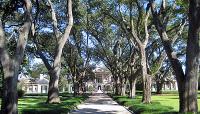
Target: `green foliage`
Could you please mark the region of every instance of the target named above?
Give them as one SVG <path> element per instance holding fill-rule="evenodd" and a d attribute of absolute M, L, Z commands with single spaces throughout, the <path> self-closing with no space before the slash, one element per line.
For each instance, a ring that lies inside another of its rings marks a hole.
<path fill-rule="evenodd" d="M 111 85 L 106 85 L 104 89 L 106 90 L 104 91 L 112 91 L 112 89 Z"/>
<path fill-rule="evenodd" d="M 152 64 L 151 68 L 151 72 L 153 75 L 156 71 L 157 72 L 158 69 L 160 65 L 156 62 L 153 64 Z M 160 62 L 160 64 L 161 64 L 161 63 Z"/>
<path fill-rule="evenodd" d="M 176 0 L 176 4 L 179 6 L 187 9 L 189 5 L 189 2 L 186 0 Z"/>
<path fill-rule="evenodd" d="M 91 92 L 95 90 L 94 86 L 90 85 L 88 88 L 88 91 Z"/>
<path fill-rule="evenodd" d="M 39 78 L 40 74 L 47 74 L 48 72 L 45 66 L 43 65 L 45 64 L 38 63 L 40 64 L 36 63 L 38 64 L 34 64 L 31 69 L 28 70 L 29 73 L 32 78 Z"/>
<path fill-rule="evenodd" d="M 22 98 L 25 94 L 25 91 L 21 89 L 19 89 L 17 90 L 18 96 L 18 98 Z"/>
<path fill-rule="evenodd" d="M 61 73 L 59 79 L 59 90 L 62 91 L 64 87 L 65 91 L 66 90 L 68 82 L 67 77 L 68 72 L 67 74 L 68 69 L 63 67 L 61 70 Z"/>

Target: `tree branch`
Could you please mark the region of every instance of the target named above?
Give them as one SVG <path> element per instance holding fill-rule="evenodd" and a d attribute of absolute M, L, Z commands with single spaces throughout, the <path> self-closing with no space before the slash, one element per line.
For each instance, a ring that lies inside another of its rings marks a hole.
<path fill-rule="evenodd" d="M 25 21 L 22 27 L 20 28 L 19 33 L 20 33 L 19 36 L 18 42 L 17 44 L 15 58 L 15 63 L 16 61 L 19 65 L 21 63 L 23 59 L 24 53 L 25 48 L 29 34 L 30 29 L 31 31 L 32 17 L 32 4 L 30 0 L 24 0 L 25 4 L 25 8 L 26 8 L 25 12 L 24 16 L 25 14 Z"/>
<path fill-rule="evenodd" d="M 58 28 L 58 24 L 55 11 L 53 7 L 53 5 L 51 1 L 52 0 L 48 0 L 49 5 L 51 9 L 52 18 L 53 28 L 54 33 L 57 40 L 58 40 L 59 36 L 60 38 L 61 33 Z"/>
<path fill-rule="evenodd" d="M 53 66 L 55 67 L 59 65 L 60 64 L 60 60 L 62 53 L 63 48 L 66 42 L 69 37 L 71 29 L 73 25 L 73 21 L 72 6 L 72 0 L 68 0 L 68 25 L 65 30 L 65 32 L 61 39 L 59 41 L 56 47 L 55 54 L 54 60 L 55 58 Z"/>
<path fill-rule="evenodd" d="M 10 58 L 8 53 L 5 48 L 5 43 L 6 45 L 5 40 L 6 38 L 5 33 L 3 29 L 3 27 L 1 19 L 0 20 L 0 59 L 1 63 L 4 68 L 7 66 L 6 61 L 10 61 Z"/>

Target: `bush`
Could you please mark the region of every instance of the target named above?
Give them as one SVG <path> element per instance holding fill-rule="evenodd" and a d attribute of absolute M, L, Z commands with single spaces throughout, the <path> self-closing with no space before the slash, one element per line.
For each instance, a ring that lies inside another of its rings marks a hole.
<path fill-rule="evenodd" d="M 178 95 L 178 91 L 163 91 L 162 94 L 171 94 Z"/>
<path fill-rule="evenodd" d="M 19 98 L 20 98 L 24 96 L 25 95 L 25 91 L 21 89 L 19 89 L 18 91 L 17 89 L 18 97 Z"/>
<path fill-rule="evenodd" d="M 105 91 L 112 91 L 112 89 L 111 85 L 106 85 L 105 87 Z"/>
<path fill-rule="evenodd" d="M 49 94 L 45 93 L 27 93 L 24 95 L 29 96 L 47 96 Z"/>
<path fill-rule="evenodd" d="M 90 85 L 88 88 L 88 91 L 91 92 L 95 90 L 95 88 L 94 87 Z"/>

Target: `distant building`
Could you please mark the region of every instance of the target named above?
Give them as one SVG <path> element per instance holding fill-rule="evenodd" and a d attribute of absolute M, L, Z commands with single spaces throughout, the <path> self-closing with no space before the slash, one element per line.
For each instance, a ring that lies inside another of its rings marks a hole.
<path fill-rule="evenodd" d="M 43 77 L 45 76 L 41 75 L 40 76 L 40 77 L 36 79 L 30 78 L 22 78 L 20 81 L 20 83 L 23 83 L 22 90 L 23 90 L 27 93 L 46 93 L 48 92 L 49 80 Z"/>
<path fill-rule="evenodd" d="M 85 85 L 86 85 L 86 90 L 89 91 L 90 91 L 91 88 L 93 88 L 93 91 L 99 91 L 97 90 L 106 91 L 104 92 L 108 91 L 112 91 L 112 87 L 113 85 L 112 80 L 112 76 L 111 72 L 107 69 L 100 68 L 96 68 L 93 72 L 94 72 L 95 76 L 94 80 L 91 80 L 87 81 Z"/>
<path fill-rule="evenodd" d="M 175 78 L 176 77 L 172 75 L 170 78 L 165 78 L 163 83 L 162 90 L 165 91 L 178 91 L 178 87 L 177 82 Z M 155 78 L 153 78 L 152 85 L 152 90 L 153 92 L 157 90 L 157 87 Z"/>
<path fill-rule="evenodd" d="M 97 92 L 99 90 L 103 92 L 113 91 L 112 90 L 113 84 L 112 79 L 112 75 L 110 71 L 108 69 L 104 68 L 96 68 L 94 71 L 93 69 L 94 75 L 95 73 L 94 78 L 90 78 L 89 80 L 86 80 L 82 83 L 84 83 L 85 89 L 83 89 L 87 92 Z M 68 85 L 68 92 L 73 93 L 73 84 L 71 83 L 69 84 Z"/>

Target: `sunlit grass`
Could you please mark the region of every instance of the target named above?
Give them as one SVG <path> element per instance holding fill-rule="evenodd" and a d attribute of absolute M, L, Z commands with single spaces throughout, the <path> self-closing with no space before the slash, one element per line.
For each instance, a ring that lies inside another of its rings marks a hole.
<path fill-rule="evenodd" d="M 129 107 L 129 109 L 136 113 L 145 114 L 163 114 L 178 113 L 179 107 L 179 102 L 178 95 L 174 94 L 165 94 L 161 95 L 152 95 L 152 103 L 150 104 L 145 104 L 141 103 L 141 101 L 142 97 L 140 96 L 135 97 L 137 98 L 131 99 L 126 96 L 113 96 L 113 99 L 117 101 L 120 104 Z M 198 108 L 199 106 L 200 107 L 200 103 L 200 98 L 198 98 Z M 200 112 L 200 108 L 198 109 Z"/>

